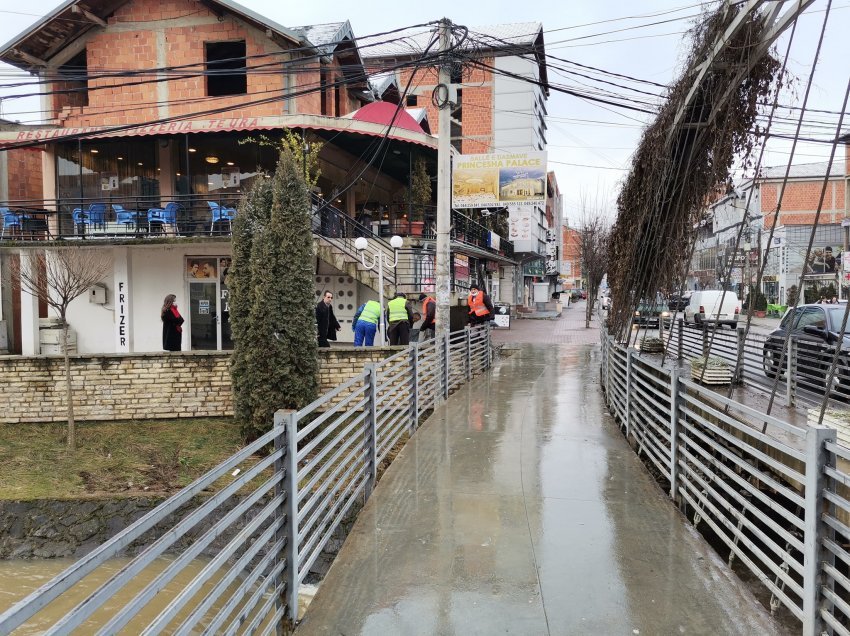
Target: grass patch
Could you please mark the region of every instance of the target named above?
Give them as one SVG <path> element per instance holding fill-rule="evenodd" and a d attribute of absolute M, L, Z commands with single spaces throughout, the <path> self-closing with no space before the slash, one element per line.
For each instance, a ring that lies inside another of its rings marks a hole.
<path fill-rule="evenodd" d="M 238 427 L 229 419 L 182 419 L 174 420 L 141 421 L 77 424 L 77 451 L 69 451 L 65 444 L 65 424 L 17 424 L 0 426 L 0 500 L 24 500 L 44 498 L 60 499 L 114 495 L 124 496 L 170 494 L 189 483 L 237 451 L 242 445 Z"/>

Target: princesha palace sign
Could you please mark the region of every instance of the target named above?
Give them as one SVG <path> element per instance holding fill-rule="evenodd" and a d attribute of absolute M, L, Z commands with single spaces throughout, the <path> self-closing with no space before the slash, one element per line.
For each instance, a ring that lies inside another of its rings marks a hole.
<path fill-rule="evenodd" d="M 452 208 L 479 208 L 491 206 L 545 206 L 546 186 L 546 152 L 521 152 L 471 155 L 461 155 L 454 160 L 452 174 Z"/>

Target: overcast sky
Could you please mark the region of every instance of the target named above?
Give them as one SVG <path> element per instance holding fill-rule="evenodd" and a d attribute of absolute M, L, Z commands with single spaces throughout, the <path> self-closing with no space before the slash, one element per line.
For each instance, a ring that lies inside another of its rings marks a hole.
<path fill-rule="evenodd" d="M 479 3 L 437 0 L 421 3 L 375 0 L 352 5 L 332 0 L 285 2 L 278 0 L 240 0 L 243 5 L 283 25 L 293 26 L 350 20 L 356 37 L 446 17 L 456 23 L 472 27 L 500 23 L 538 21 L 543 24 L 547 53 L 575 62 L 666 85 L 681 72 L 680 64 L 688 47 L 686 34 L 699 12 L 700 4 L 683 0 L 643 0 L 634 4 L 604 0 L 539 1 L 534 3 L 500 0 Z M 642 128 L 651 116 L 553 92 L 549 100 L 548 141 L 549 159 L 565 198 L 565 214 L 576 221 L 581 194 L 591 199 L 604 194 L 610 210 Z M 808 107 L 839 112 L 846 86 L 850 51 L 846 28 L 850 23 L 850 1 L 834 1 Z M 817 0 L 799 22 L 788 67 L 800 80 L 795 94 L 785 94 L 781 103 L 800 106 L 828 0 Z M 21 9 L 0 9 L 0 42 L 7 42 L 61 2 L 57 0 L 30 0 L 14 4 Z M 834 113 L 809 113 L 803 136 L 832 139 L 838 115 Z M 2 117 L 33 122 L 38 103 L 7 99 L 2 102 Z M 831 148 L 825 144 L 799 143 L 795 164 L 826 160 Z M 788 161 L 790 141 L 770 141 L 765 165 L 782 165 Z M 550 70 L 550 81 L 581 88 L 598 85 L 580 77 L 564 75 Z M 9 83 L 8 67 L 0 67 L 0 83 Z M 794 131 L 790 120 L 781 125 L 782 133 Z M 647 91 L 660 92 L 659 87 L 633 85 Z M 782 117 L 794 117 L 797 111 L 783 111 Z M 778 47 L 784 52 L 788 40 L 780 40 Z M 608 85 L 609 89 L 626 95 L 623 89 Z M 9 8 L 13 3 L 5 0 L 2 5 Z"/>

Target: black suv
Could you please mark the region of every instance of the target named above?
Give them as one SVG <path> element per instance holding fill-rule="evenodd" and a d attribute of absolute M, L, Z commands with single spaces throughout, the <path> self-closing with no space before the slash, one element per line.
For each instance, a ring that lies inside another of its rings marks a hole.
<path fill-rule="evenodd" d="M 793 311 L 788 311 L 777 328 L 768 335 L 763 350 L 763 366 L 765 374 L 772 379 L 778 373 L 784 375 L 786 361 L 781 355 L 788 330 L 797 344 L 796 369 L 799 383 L 807 388 L 813 385 L 824 386 L 830 370 L 836 347 L 840 348 L 832 391 L 843 397 L 850 397 L 850 324 L 846 325 L 843 334 L 841 329 L 845 313 L 846 304 L 812 304 L 800 305 Z"/>

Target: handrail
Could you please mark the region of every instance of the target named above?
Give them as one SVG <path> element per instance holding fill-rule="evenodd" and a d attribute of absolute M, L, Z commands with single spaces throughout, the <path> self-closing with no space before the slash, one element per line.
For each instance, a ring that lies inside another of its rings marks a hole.
<path fill-rule="evenodd" d="M 284 619 L 294 622 L 297 618 L 299 585 L 340 524 L 359 499 L 373 492 L 378 465 L 390 450 L 417 429 L 422 418 L 438 399 L 448 397 L 449 388 L 434 378 L 433 368 L 458 368 L 451 376 L 452 385 L 459 385 L 491 367 L 490 328 L 456 331 L 451 337 L 466 346 L 463 350 L 447 347 L 443 335 L 421 347 L 429 354 L 421 356 L 418 343 L 393 355 L 389 365 L 371 364 L 364 371 L 299 411 L 277 412 L 273 429 L 198 479 L 5 612 L 0 615 L 0 633 L 10 633 L 53 602 L 62 602 L 78 582 L 136 541 L 156 532 L 142 552 L 50 625 L 38 625 L 49 633 L 66 633 L 85 624 L 87 631 L 109 634 L 129 624 L 161 591 L 207 549 L 215 552 L 154 617 L 147 626 L 133 626 L 138 633 L 156 633 L 191 606 L 175 633 L 186 633 L 221 625 L 232 616 L 230 625 L 269 625 L 267 632 Z M 108 606 L 104 603 L 126 589 L 131 581 L 150 574 L 150 581 L 127 599 Z M 244 462 L 273 443 L 274 451 L 246 467 Z M 155 561 L 168 549 L 175 559 L 163 569 Z M 221 479 L 227 480 L 214 495 L 201 496 Z M 104 624 L 88 625 L 96 610 Z M 195 597 L 204 599 L 196 606 L 189 601 Z"/>

